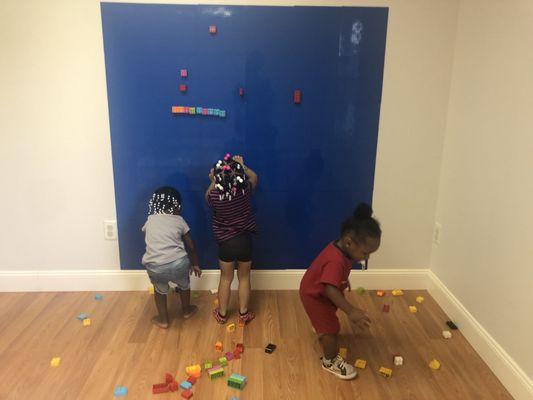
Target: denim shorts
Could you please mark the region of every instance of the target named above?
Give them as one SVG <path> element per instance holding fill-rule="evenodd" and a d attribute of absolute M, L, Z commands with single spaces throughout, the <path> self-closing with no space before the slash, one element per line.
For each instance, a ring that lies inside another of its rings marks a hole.
<path fill-rule="evenodd" d="M 151 282 L 154 286 L 154 289 L 157 293 L 165 295 L 169 292 L 170 288 L 177 288 L 181 290 L 188 290 L 190 287 L 190 278 L 189 274 L 190 266 L 190 261 L 188 257 L 184 257 L 173 262 L 166 264 L 156 266 L 150 265 L 146 265 L 147 272 Z"/>

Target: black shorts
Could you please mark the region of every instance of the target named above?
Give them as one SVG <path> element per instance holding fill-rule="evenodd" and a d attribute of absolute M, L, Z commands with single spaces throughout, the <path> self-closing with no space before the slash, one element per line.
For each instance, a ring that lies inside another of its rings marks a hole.
<path fill-rule="evenodd" d="M 219 253 L 218 257 L 221 261 L 226 262 L 240 261 L 241 262 L 247 262 L 251 261 L 252 257 L 252 238 L 250 233 L 244 233 L 219 243 Z"/>

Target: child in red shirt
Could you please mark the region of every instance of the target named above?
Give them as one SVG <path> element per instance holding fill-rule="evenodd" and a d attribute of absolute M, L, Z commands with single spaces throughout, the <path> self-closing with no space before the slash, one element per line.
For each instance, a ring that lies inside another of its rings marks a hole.
<path fill-rule="evenodd" d="M 375 252 L 380 246 L 381 230 L 379 224 L 372 216 L 372 209 L 368 204 L 360 203 L 352 216 L 342 224 L 340 239 L 330 243 L 326 247 L 312 263 L 302 278 L 299 294 L 305 310 L 317 334 L 323 350 L 322 367 L 342 379 L 346 380 L 355 378 L 357 374 L 353 366 L 345 362 L 338 352 L 337 336 L 340 330 L 340 324 L 336 314 L 338 307 L 346 313 L 351 323 L 361 327 L 369 326 L 370 320 L 363 310 L 355 307 L 345 299 L 343 292 L 349 285 L 349 276 L 353 262 L 366 261 L 371 253 Z"/>

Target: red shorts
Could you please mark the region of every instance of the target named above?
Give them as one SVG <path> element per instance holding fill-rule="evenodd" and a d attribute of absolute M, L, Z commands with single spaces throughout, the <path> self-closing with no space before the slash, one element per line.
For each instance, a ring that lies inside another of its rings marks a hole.
<path fill-rule="evenodd" d="M 336 314 L 337 308 L 334 304 L 329 305 L 324 303 L 313 297 L 300 293 L 300 297 L 304 307 L 313 327 L 318 335 L 329 334 L 338 334 L 340 330 L 340 323 Z"/>

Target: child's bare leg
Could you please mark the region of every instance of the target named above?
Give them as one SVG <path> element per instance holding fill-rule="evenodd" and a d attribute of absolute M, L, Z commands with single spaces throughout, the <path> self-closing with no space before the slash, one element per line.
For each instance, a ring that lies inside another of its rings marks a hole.
<path fill-rule="evenodd" d="M 193 305 L 190 304 L 190 289 L 186 289 L 188 290 L 179 290 L 179 292 L 182 308 L 183 315 L 185 319 L 189 318 L 194 314 L 195 314 L 198 309 L 197 306 Z"/>
<path fill-rule="evenodd" d="M 337 356 L 338 352 L 338 346 L 337 335 L 331 334 L 324 334 L 319 336 L 319 341 L 322 347 L 325 359 L 331 360 Z"/>
<path fill-rule="evenodd" d="M 153 323 L 161 328 L 166 329 L 169 325 L 168 321 L 167 302 L 167 296 L 160 294 L 156 291 L 154 294 L 154 298 L 157 310 L 159 315 L 152 318 L 152 323 Z"/>
<path fill-rule="evenodd" d="M 239 310 L 241 314 L 245 314 L 248 310 L 248 306 L 250 295 L 250 271 L 252 262 L 237 262 L 239 285 L 238 284 L 239 305 Z"/>
<path fill-rule="evenodd" d="M 234 274 L 234 262 L 227 262 L 219 260 L 221 272 L 220 280 L 218 290 L 219 308 L 219 312 L 221 316 L 225 317 L 227 315 L 227 311 L 230 298 L 231 290 L 231 284 L 233 280 Z"/>

